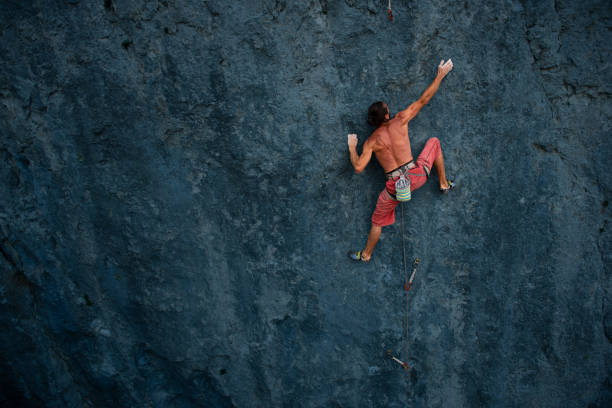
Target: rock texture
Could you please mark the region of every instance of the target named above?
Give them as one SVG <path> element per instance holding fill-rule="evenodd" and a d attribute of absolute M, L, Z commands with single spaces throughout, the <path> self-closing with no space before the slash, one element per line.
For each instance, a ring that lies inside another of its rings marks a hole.
<path fill-rule="evenodd" d="M 0 406 L 38 407 L 602 407 L 611 406 L 612 320 L 611 288 L 612 250 L 609 201 L 611 189 L 612 8 L 604 0 L 393 1 L 394 22 L 387 20 L 385 0 L 284 1 L 9 0 L 0 3 Z M 422 260 L 410 296 L 407 332 L 400 221 L 385 229 L 370 265 L 352 265 L 345 251 L 363 247 L 376 197 L 383 185 L 382 169 L 374 160 L 362 175 L 353 174 L 346 146 L 346 133 L 358 133 L 361 144 L 373 129 L 364 122 L 368 104 L 383 99 L 394 113 L 413 102 L 433 79 L 440 59 L 452 57 L 455 65 L 439 91 L 409 127 L 415 153 L 432 135 L 441 140 L 449 174 L 458 181 L 458 190 L 440 197 L 435 176 L 405 206 L 407 257 Z M 387 349 L 411 364 L 409 373 L 385 356 Z"/>

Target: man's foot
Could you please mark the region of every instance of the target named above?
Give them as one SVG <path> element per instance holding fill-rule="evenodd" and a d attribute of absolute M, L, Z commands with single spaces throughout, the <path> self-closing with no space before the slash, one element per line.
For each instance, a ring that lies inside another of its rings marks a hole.
<path fill-rule="evenodd" d="M 349 258 L 354 261 L 358 261 L 366 263 L 370 261 L 370 257 L 367 258 L 367 259 L 363 257 L 363 251 L 349 251 L 348 254 Z"/>
<path fill-rule="evenodd" d="M 451 180 L 448 180 L 448 187 L 444 188 L 440 188 L 441 193 L 444 194 L 448 193 L 451 190 L 456 186 L 455 182 Z"/>

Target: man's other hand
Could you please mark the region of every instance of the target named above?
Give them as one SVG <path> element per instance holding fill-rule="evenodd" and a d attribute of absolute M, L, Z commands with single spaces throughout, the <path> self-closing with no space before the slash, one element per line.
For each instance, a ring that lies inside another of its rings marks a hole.
<path fill-rule="evenodd" d="M 358 139 L 356 134 L 348 134 L 348 144 L 349 148 L 352 147 L 356 147 L 357 143 L 358 143 Z"/>
<path fill-rule="evenodd" d="M 445 77 L 452 69 L 453 67 L 453 63 L 451 59 L 447 60 L 449 61 L 444 62 L 444 60 L 441 61 L 438 67 L 438 75 L 441 79 Z"/>

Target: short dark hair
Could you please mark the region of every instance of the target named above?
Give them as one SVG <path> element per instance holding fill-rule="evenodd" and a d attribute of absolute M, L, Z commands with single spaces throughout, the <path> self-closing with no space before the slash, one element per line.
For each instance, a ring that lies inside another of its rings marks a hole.
<path fill-rule="evenodd" d="M 385 116 L 386 116 L 388 112 L 388 108 L 386 107 L 384 102 L 379 101 L 374 103 L 369 107 L 368 112 L 368 122 L 369 124 L 377 127 L 388 120 Z"/>

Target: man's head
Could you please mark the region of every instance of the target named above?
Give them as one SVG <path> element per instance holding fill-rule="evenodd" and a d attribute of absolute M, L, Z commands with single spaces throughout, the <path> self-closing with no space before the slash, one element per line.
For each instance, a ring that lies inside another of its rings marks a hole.
<path fill-rule="evenodd" d="M 368 123 L 374 126 L 378 127 L 383 123 L 389 120 L 389 112 L 387 104 L 381 101 L 373 103 L 368 110 Z"/>

